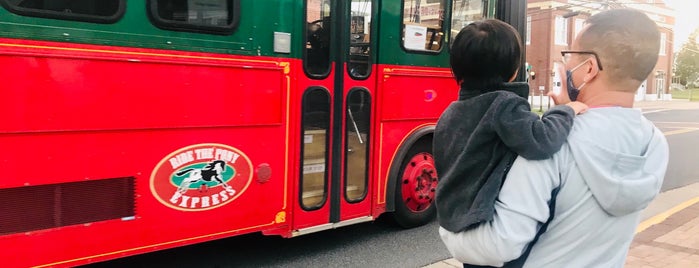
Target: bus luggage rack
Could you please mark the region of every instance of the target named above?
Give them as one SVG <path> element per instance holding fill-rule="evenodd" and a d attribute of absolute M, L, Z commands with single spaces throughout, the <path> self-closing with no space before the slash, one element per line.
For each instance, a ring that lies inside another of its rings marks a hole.
<path fill-rule="evenodd" d="M 131 177 L 107 179 L 34 186 L 0 189 L 0 202 L 4 207 L 0 212 L 0 235 L 4 235 L 59 227 L 134 216 L 135 178 Z"/>

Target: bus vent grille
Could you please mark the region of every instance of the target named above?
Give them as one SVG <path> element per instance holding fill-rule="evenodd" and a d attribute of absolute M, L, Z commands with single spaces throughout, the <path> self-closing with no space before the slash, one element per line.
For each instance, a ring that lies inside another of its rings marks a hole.
<path fill-rule="evenodd" d="M 0 235 L 32 231 L 58 227 L 134 216 L 135 181 L 133 177 L 108 179 L 78 182 L 0 189 L 0 203 L 2 207 L 0 211 Z"/>

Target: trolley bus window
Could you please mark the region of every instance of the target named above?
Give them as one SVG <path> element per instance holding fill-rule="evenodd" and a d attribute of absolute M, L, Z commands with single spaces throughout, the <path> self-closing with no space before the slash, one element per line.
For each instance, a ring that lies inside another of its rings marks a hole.
<path fill-rule="evenodd" d="M 371 108 L 371 97 L 369 93 L 366 89 L 355 89 L 351 90 L 347 97 L 346 124 L 346 162 L 345 170 L 346 174 L 345 187 L 345 197 L 348 202 L 357 202 L 362 200 L 366 197 L 368 180 L 368 173 L 367 164 L 369 153 L 369 143 L 370 139 L 369 135 Z"/>
<path fill-rule="evenodd" d="M 125 8 L 125 0 L 0 0 L 1 4 L 10 11 L 21 15 L 66 20 L 83 21 L 101 23 L 114 23 L 123 15 Z"/>
<path fill-rule="evenodd" d="M 331 22 L 331 0 L 308 0 L 306 3 L 306 44 L 304 52 L 305 55 L 304 68 L 308 75 L 315 78 L 322 78 L 328 75 L 330 71 L 330 46 Z"/>
<path fill-rule="evenodd" d="M 483 0 L 453 0 L 452 11 L 451 36 L 456 36 L 461 29 L 466 26 L 471 22 L 483 19 L 486 11 L 485 6 Z"/>
<path fill-rule="evenodd" d="M 350 33 L 348 59 L 348 72 L 351 77 L 360 79 L 369 77 L 371 60 L 370 37 L 372 10 L 371 0 L 352 0 L 351 5 L 351 20 L 349 24 L 350 28 Z"/>
<path fill-rule="evenodd" d="M 325 203 L 327 192 L 327 173 L 328 147 L 330 119 L 330 96 L 327 90 L 319 87 L 308 89 L 304 94 L 302 104 L 303 108 L 302 122 L 303 130 L 301 142 L 302 152 L 301 167 L 302 165 L 301 180 L 301 187 L 300 196 L 302 207 L 306 210 L 311 210 L 319 208 Z"/>
<path fill-rule="evenodd" d="M 235 27 L 238 19 L 239 5 L 238 0 L 149 0 L 149 8 L 153 24 L 160 28 L 179 31 L 200 32 L 218 34 L 230 34 Z"/>
<path fill-rule="evenodd" d="M 403 0 L 403 23 L 402 42 L 403 46 L 406 50 L 419 51 L 438 51 L 441 49 L 444 37 L 444 20 L 445 0 Z"/>

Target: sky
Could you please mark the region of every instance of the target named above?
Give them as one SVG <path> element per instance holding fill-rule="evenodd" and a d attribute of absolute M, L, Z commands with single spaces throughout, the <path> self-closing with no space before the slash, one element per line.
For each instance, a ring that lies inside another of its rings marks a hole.
<path fill-rule="evenodd" d="M 675 51 L 678 52 L 683 44 L 687 41 L 691 32 L 699 27 L 699 16 L 697 16 L 697 10 L 699 10 L 699 1 L 693 0 L 663 0 L 667 5 L 675 9 L 676 15 L 676 21 L 674 31 L 674 41 L 673 46 Z"/>

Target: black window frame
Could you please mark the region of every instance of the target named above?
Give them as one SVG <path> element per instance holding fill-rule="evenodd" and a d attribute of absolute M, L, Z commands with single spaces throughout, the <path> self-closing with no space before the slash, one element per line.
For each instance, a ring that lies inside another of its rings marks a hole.
<path fill-rule="evenodd" d="M 353 199 L 349 198 L 347 193 L 348 183 L 348 169 L 349 157 L 347 154 L 349 151 L 349 133 L 350 128 L 346 125 L 350 123 L 350 117 L 345 118 L 346 131 L 344 131 L 344 141 L 345 139 L 344 150 L 345 154 L 343 166 L 344 172 L 344 182 L 342 186 L 342 190 L 344 198 L 347 203 L 358 203 L 366 200 L 369 192 L 369 180 L 370 174 L 369 174 L 372 139 L 371 133 L 372 107 L 373 96 L 367 88 L 363 87 L 353 87 L 348 91 L 345 104 L 346 109 L 350 109 L 349 107 L 350 95 L 356 92 L 364 92 L 368 97 L 368 107 L 369 111 L 368 116 L 366 119 L 367 126 L 366 131 L 365 152 L 364 163 L 365 167 L 364 172 L 364 192 L 360 197 Z"/>
<path fill-rule="evenodd" d="M 329 186 L 330 184 L 331 175 L 328 168 L 331 164 L 329 162 L 330 158 L 331 138 L 330 134 L 332 127 L 332 111 L 333 101 L 331 93 L 327 88 L 320 86 L 311 86 L 304 91 L 302 98 L 301 105 L 300 150 L 300 157 L 299 166 L 301 167 L 299 171 L 298 196 L 298 203 L 304 211 L 314 211 L 322 208 L 329 202 L 330 190 Z M 328 118 L 326 122 L 328 127 L 325 134 L 325 152 L 323 156 L 325 167 L 323 179 L 323 197 L 319 203 L 308 207 L 303 201 L 304 185 L 305 185 L 304 180 L 303 168 L 305 160 L 305 144 L 304 142 L 305 128 L 307 121 L 305 107 L 314 105 L 307 103 L 310 101 L 307 97 L 315 91 L 323 92 L 327 97 Z"/>
<path fill-rule="evenodd" d="M 200 25 L 183 22 L 164 19 L 160 17 L 157 10 L 158 0 L 147 0 L 147 10 L 148 16 L 152 24 L 158 28 L 166 30 L 185 32 L 201 33 L 221 35 L 229 35 L 233 33 L 238 26 L 240 19 L 240 0 L 227 0 L 229 5 L 229 13 L 232 17 L 230 24 L 225 26 L 212 26 Z"/>
<path fill-rule="evenodd" d="M 345 43 L 347 44 L 346 59 L 346 72 L 353 80 L 365 80 L 372 76 L 374 65 L 375 67 L 375 56 L 374 56 L 376 49 L 375 45 L 376 41 L 373 39 L 378 38 L 374 35 L 375 23 L 370 23 L 369 29 L 365 29 L 366 34 L 370 36 L 367 48 L 369 52 L 366 56 L 366 74 L 356 74 L 352 72 L 353 67 L 358 67 L 362 64 L 353 63 L 351 50 L 353 46 L 351 39 L 355 33 L 351 33 L 351 24 L 355 16 L 349 15 L 346 20 L 347 29 L 342 29 L 347 33 Z M 371 5 L 370 16 L 372 22 L 378 15 L 376 12 L 377 1 L 369 0 L 368 1 Z M 348 4 L 352 5 L 352 0 L 350 0 Z M 350 6 L 350 12 L 352 7 Z"/>
<path fill-rule="evenodd" d="M 24 16 L 71 21 L 75 21 L 96 23 L 105 24 L 111 24 L 115 23 L 121 19 L 125 13 L 126 9 L 126 0 L 118 0 L 118 5 L 117 12 L 111 16 L 104 16 L 90 15 L 75 13 L 60 12 L 48 10 L 20 7 L 12 4 L 7 0 L 0 0 L 0 3 L 4 8 L 13 13 Z"/>
<path fill-rule="evenodd" d="M 327 55 L 327 68 L 322 72 L 311 72 L 311 68 L 309 68 L 309 51 L 306 45 L 309 41 L 309 35 L 307 31 L 304 35 L 303 52 L 302 58 L 303 62 L 303 69 L 306 76 L 312 79 L 319 80 L 325 79 L 329 76 L 333 69 L 333 60 L 336 53 L 333 48 L 337 46 L 336 42 L 332 41 L 332 36 L 334 29 L 333 21 L 337 19 L 334 15 L 335 11 L 330 8 L 330 16 L 326 16 L 327 20 L 324 18 L 310 22 L 307 21 L 308 17 L 308 0 L 304 0 L 304 10 L 303 12 L 304 30 L 311 24 L 322 22 L 325 34 L 330 37 L 329 40 L 328 47 L 329 51 Z M 332 1 L 338 1 L 336 0 L 329 0 L 332 7 Z M 328 25 L 325 25 L 327 21 Z"/>

